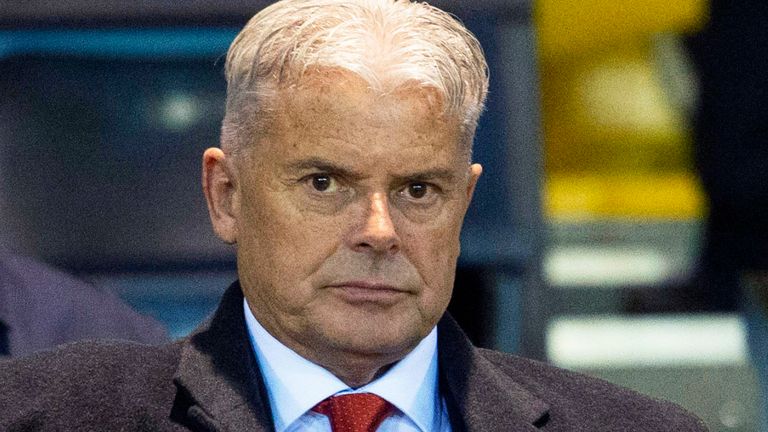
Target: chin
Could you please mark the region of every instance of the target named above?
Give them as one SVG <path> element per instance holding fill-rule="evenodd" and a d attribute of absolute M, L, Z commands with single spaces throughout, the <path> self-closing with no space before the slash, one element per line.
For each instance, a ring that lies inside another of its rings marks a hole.
<path fill-rule="evenodd" d="M 348 328 L 347 331 L 353 331 L 344 335 L 337 342 L 345 347 L 347 351 L 354 352 L 364 355 L 392 357 L 393 361 L 403 357 L 415 347 L 429 332 L 424 333 L 416 331 L 414 326 L 408 327 L 403 325 L 393 326 L 391 321 L 387 321 L 386 325 L 380 325 L 373 321 L 366 324 Z"/>

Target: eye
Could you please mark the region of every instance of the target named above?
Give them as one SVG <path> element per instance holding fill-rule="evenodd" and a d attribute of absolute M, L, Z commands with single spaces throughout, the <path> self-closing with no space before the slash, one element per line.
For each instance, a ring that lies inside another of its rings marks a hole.
<path fill-rule="evenodd" d="M 406 192 L 409 196 L 409 197 L 417 199 L 421 199 L 425 197 L 429 190 L 429 186 L 425 183 L 418 182 L 409 184 L 406 188 Z"/>
<path fill-rule="evenodd" d="M 430 183 L 419 181 L 414 181 L 406 184 L 403 188 L 398 191 L 398 194 L 405 199 L 412 202 L 416 202 L 424 204 L 431 202 L 437 197 L 437 194 L 440 190 L 434 185 Z"/>
<path fill-rule="evenodd" d="M 319 173 L 321 174 L 312 174 L 304 179 L 312 189 L 317 192 L 328 193 L 338 192 L 341 188 L 339 182 L 332 175 Z"/>

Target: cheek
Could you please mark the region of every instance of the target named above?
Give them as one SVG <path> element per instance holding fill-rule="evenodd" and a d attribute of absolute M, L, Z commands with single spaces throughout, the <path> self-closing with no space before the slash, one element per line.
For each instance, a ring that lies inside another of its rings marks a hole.
<path fill-rule="evenodd" d="M 439 296 L 449 296 L 452 288 L 456 263 L 460 249 L 459 244 L 459 230 L 450 224 L 440 226 L 426 227 L 416 227 L 407 238 L 406 253 L 417 268 L 426 285 L 428 291 L 424 293 L 430 297 Z"/>
<path fill-rule="evenodd" d="M 269 275 L 279 274 L 279 279 L 291 284 L 303 280 L 314 272 L 328 255 L 335 249 L 334 239 L 338 238 L 333 221 L 326 217 L 320 218 L 307 212 L 296 211 L 290 203 L 265 193 L 263 197 L 254 197 L 251 202 L 256 202 L 261 204 L 244 208 L 242 225 L 238 232 L 246 233 L 245 242 L 239 242 L 239 248 L 246 249 L 243 254 L 248 257 L 251 265 L 259 267 L 260 272 Z"/>

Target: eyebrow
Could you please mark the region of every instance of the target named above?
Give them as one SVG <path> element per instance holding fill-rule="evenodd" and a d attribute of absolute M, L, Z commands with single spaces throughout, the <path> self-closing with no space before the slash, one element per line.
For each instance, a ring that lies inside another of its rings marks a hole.
<path fill-rule="evenodd" d="M 439 168 L 423 171 L 419 171 L 408 174 L 402 174 L 394 176 L 401 181 L 421 181 L 434 180 L 436 179 L 448 182 L 454 182 L 457 176 L 452 170 Z"/>
<path fill-rule="evenodd" d="M 336 174 L 351 179 L 361 179 L 365 177 L 364 174 L 349 167 L 321 158 L 309 158 L 292 162 L 287 165 L 287 169 L 296 171 L 315 170 Z M 452 182 L 456 180 L 457 176 L 453 170 L 442 168 L 435 168 L 422 171 L 417 171 L 410 173 L 397 174 L 393 176 L 399 181 L 424 181 L 437 179 L 448 182 Z"/>
<path fill-rule="evenodd" d="M 344 177 L 355 179 L 363 178 L 362 173 L 358 172 L 351 168 L 322 158 L 310 158 L 296 161 L 290 163 L 286 166 L 290 170 L 296 171 L 313 170 L 318 170 L 343 176 Z"/>

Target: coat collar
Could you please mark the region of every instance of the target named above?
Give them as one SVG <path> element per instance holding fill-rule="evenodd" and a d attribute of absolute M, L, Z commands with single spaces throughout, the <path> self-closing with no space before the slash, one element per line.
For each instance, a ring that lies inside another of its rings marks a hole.
<path fill-rule="evenodd" d="M 243 296 L 239 283 L 235 282 L 227 289 L 214 315 L 189 336 L 182 349 L 179 365 L 173 380 L 178 389 L 174 411 L 183 410 L 180 415 L 210 431 L 246 431 L 256 432 L 273 430 L 272 418 L 262 377 L 250 346 L 242 311 Z"/>
<path fill-rule="evenodd" d="M 188 337 L 183 346 L 179 366 L 173 379 L 178 389 L 174 412 L 206 430 L 215 431 L 232 431 L 245 430 L 257 432 L 273 430 L 272 417 L 262 376 L 250 345 L 242 311 L 243 297 L 239 283 L 235 282 L 226 291 L 215 314 Z M 485 357 L 472 345 L 454 320 L 447 313 L 438 326 L 438 350 L 442 391 L 448 402 L 454 430 L 480 431 L 536 431 L 534 424 L 546 415 L 548 407 Z"/>
<path fill-rule="evenodd" d="M 452 420 L 457 429 L 474 432 L 503 430 L 512 432 L 535 431 L 539 429 L 534 425 L 545 418 L 549 408 L 547 404 L 535 396 L 484 356 L 482 352 L 474 347 L 455 321 L 447 312 L 438 325 L 438 351 L 443 395 L 447 400 Z"/>

